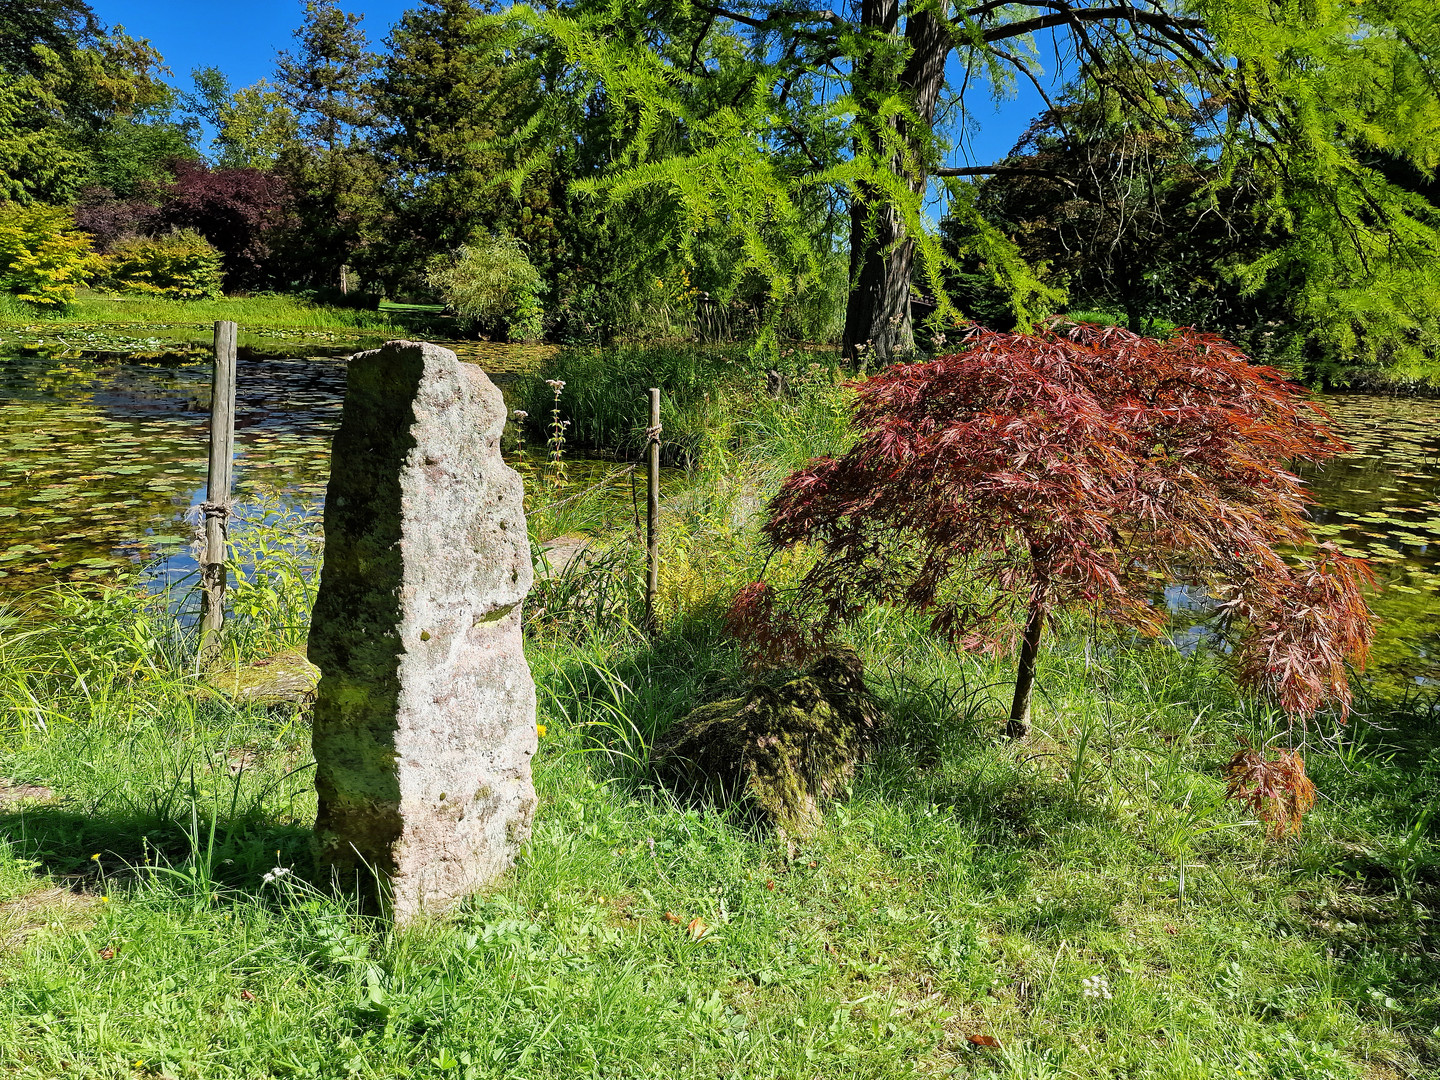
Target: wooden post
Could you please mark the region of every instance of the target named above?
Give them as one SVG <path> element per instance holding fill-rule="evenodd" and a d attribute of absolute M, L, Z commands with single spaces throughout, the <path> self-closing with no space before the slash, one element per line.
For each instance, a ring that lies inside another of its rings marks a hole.
<path fill-rule="evenodd" d="M 660 390 L 652 387 L 649 391 L 650 416 L 647 437 L 648 491 L 647 504 L 647 572 L 645 617 L 647 630 L 651 633 L 658 631 L 658 618 L 655 610 L 658 592 L 659 550 L 658 527 L 659 503 L 659 461 L 661 428 L 660 417 Z"/>
<path fill-rule="evenodd" d="M 237 324 L 230 321 L 217 321 L 214 328 L 214 356 L 206 501 L 203 505 L 205 549 L 201 570 L 203 593 L 201 652 L 202 661 L 214 660 L 219 651 L 219 639 L 224 622 L 226 530 L 232 482 L 236 393 L 236 352 Z"/>

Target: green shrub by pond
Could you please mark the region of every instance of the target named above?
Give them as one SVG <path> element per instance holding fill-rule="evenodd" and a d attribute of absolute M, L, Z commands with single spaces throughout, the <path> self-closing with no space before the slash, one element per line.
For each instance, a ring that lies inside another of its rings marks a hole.
<path fill-rule="evenodd" d="M 9 293 L 21 302 L 42 309 L 62 309 L 73 300 L 77 287 L 84 285 L 104 266 L 104 260 L 93 252 L 89 236 L 76 228 L 72 211 L 64 207 L 0 202 L 0 292 Z"/>
<path fill-rule="evenodd" d="M 133 237 L 119 241 L 112 246 L 107 260 L 106 281 L 121 291 L 178 300 L 214 299 L 222 295 L 223 268 L 221 252 L 195 230 L 186 229 L 155 237 Z"/>

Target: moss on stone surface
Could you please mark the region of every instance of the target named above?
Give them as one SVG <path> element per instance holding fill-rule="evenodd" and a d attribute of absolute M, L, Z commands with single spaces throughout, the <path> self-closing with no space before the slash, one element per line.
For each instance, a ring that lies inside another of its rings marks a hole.
<path fill-rule="evenodd" d="M 307 704 L 312 702 L 320 673 L 318 668 L 309 662 L 303 650 L 296 648 L 236 667 L 220 668 L 209 673 L 204 680 L 205 686 L 242 703 L 269 705 L 289 703 Z"/>
<path fill-rule="evenodd" d="M 865 686 L 859 662 L 853 655 L 827 655 L 804 674 L 778 687 L 759 685 L 744 696 L 700 706 L 662 735 L 653 746 L 652 760 L 660 778 L 685 794 L 722 803 L 742 802 L 783 833 L 795 837 L 811 837 L 822 824 L 821 804 L 843 792 L 873 742 L 884 714 Z"/>

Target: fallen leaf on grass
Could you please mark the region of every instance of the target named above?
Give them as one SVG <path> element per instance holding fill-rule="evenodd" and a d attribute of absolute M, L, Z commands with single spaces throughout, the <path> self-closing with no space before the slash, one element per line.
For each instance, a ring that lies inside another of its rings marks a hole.
<path fill-rule="evenodd" d="M 767 890 L 774 891 L 776 887 L 775 881 L 772 879 L 766 881 L 766 886 Z"/>
<path fill-rule="evenodd" d="M 240 993 L 241 999 L 247 1002 L 252 1002 L 256 1000 L 256 995 L 247 989 L 243 989 Z"/>
<path fill-rule="evenodd" d="M 1166 924 L 1164 928 L 1166 933 L 1172 936 L 1178 935 L 1178 930 L 1172 925 Z"/>
<path fill-rule="evenodd" d="M 687 932 L 692 940 L 698 940 L 708 933 L 709 928 L 700 918 L 696 917 L 691 920 L 687 926 Z"/>
<path fill-rule="evenodd" d="M 116 954 L 115 948 L 108 946 L 99 950 L 98 957 L 104 960 L 109 960 L 114 958 Z"/>
<path fill-rule="evenodd" d="M 666 922 L 676 924 L 680 924 L 683 920 L 678 916 L 671 912 L 667 911 L 663 917 Z"/>
<path fill-rule="evenodd" d="M 967 1035 L 967 1040 L 974 1046 L 978 1048 L 1000 1048 L 1000 1043 L 994 1036 L 979 1034 Z"/>

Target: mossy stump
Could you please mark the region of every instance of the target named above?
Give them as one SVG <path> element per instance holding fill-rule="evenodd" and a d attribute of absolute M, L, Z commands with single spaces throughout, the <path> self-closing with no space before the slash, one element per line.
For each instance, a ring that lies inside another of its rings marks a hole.
<path fill-rule="evenodd" d="M 803 675 L 778 686 L 757 685 L 742 698 L 719 701 L 697 708 L 657 739 L 651 754 L 658 777 L 685 795 L 722 804 L 743 803 L 786 837 L 813 837 L 822 823 L 821 805 L 844 791 L 873 743 L 884 714 L 866 688 L 858 656 L 827 655 Z"/>

